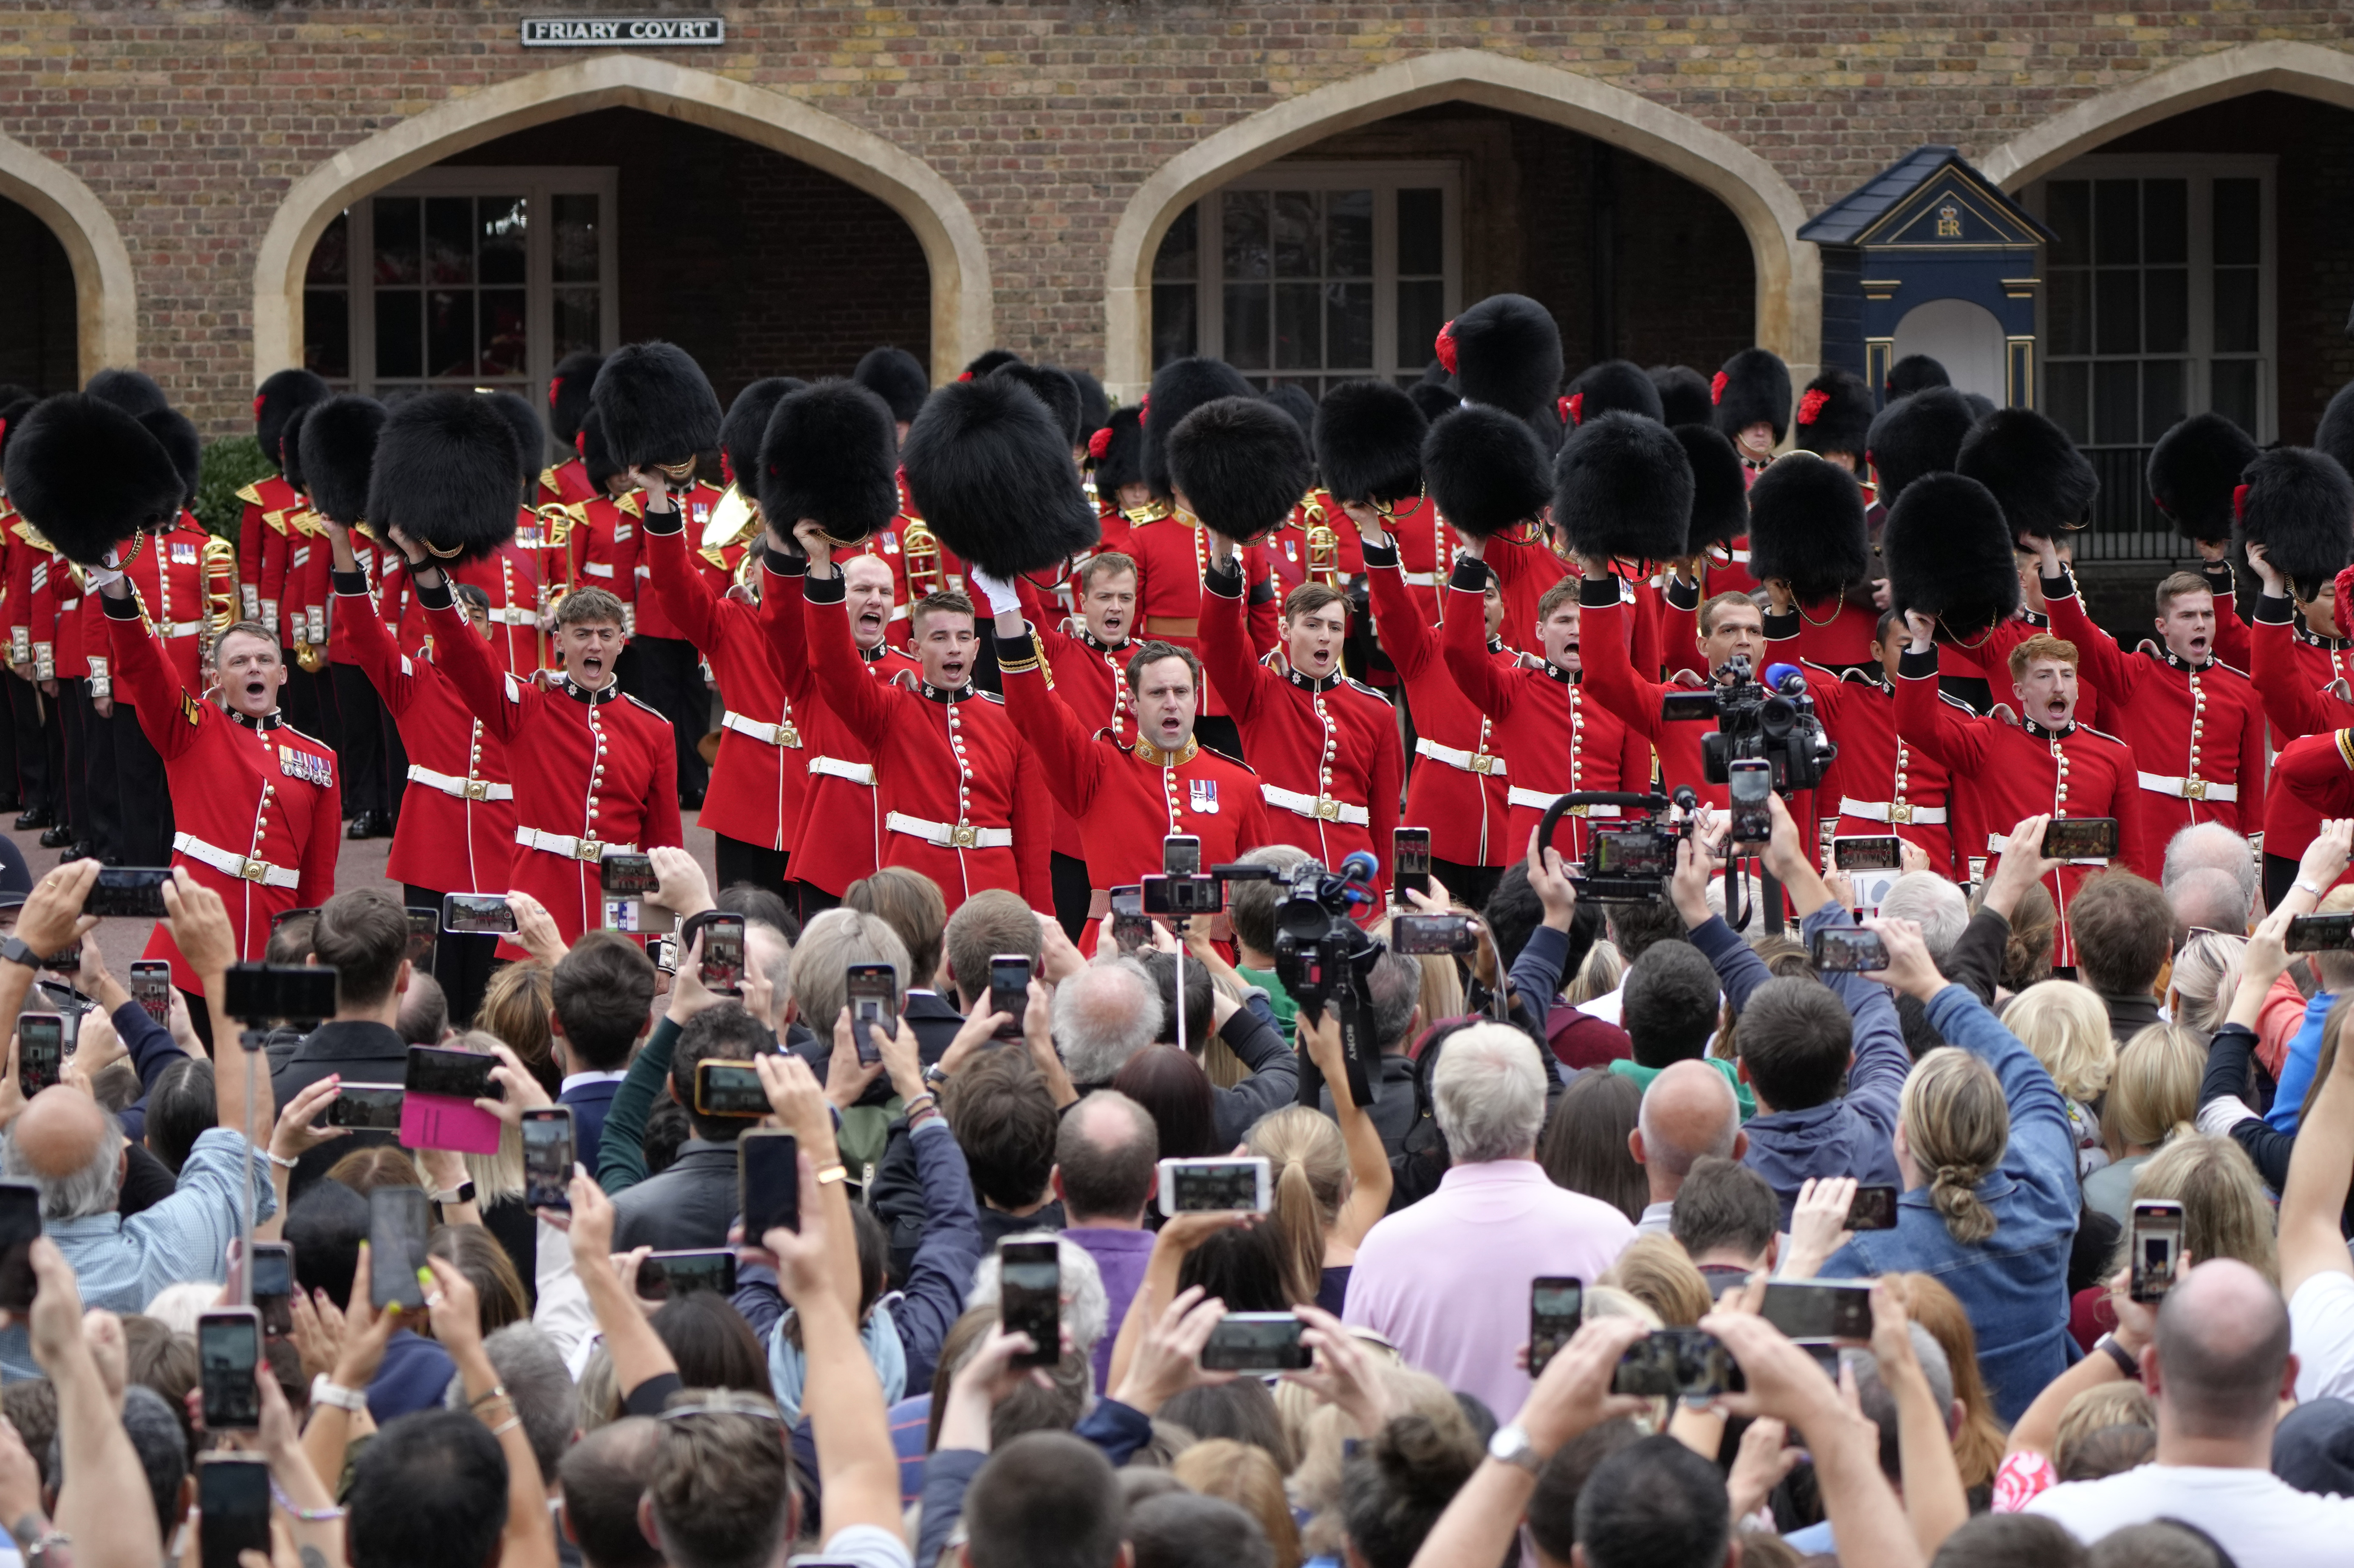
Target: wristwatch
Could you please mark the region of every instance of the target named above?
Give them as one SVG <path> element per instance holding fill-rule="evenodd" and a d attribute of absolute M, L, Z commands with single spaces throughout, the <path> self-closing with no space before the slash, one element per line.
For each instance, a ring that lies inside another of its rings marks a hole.
<path fill-rule="evenodd" d="M 310 1400 L 313 1405 L 332 1405 L 355 1413 L 366 1409 L 366 1391 L 348 1388 L 334 1383 L 329 1373 L 322 1372 L 315 1375 L 311 1389 Z"/>
<path fill-rule="evenodd" d="M 1533 1476 L 1543 1467 L 1544 1457 L 1537 1452 L 1524 1429 L 1515 1423 L 1499 1428 L 1488 1443 L 1489 1457 L 1499 1462 L 1517 1467 Z"/>
<path fill-rule="evenodd" d="M 475 1202 L 477 1193 L 475 1183 L 468 1179 L 453 1191 L 440 1191 L 429 1193 L 432 1202 L 438 1204 L 462 1204 Z"/>
<path fill-rule="evenodd" d="M 0 941 L 0 960 L 22 965 L 37 972 L 44 964 L 44 957 L 20 938 L 11 934 L 4 941 Z"/>
<path fill-rule="evenodd" d="M 2120 1342 L 2113 1332 L 2102 1334 L 2095 1343 L 2094 1349 L 2106 1354 L 2128 1381 L 2140 1382 L 2141 1373 L 2137 1358 Z"/>
<path fill-rule="evenodd" d="M 946 1083 L 950 1075 L 938 1061 L 925 1069 L 921 1080 L 926 1084 L 936 1087 Z M 37 967 L 38 959 L 30 960 Z"/>

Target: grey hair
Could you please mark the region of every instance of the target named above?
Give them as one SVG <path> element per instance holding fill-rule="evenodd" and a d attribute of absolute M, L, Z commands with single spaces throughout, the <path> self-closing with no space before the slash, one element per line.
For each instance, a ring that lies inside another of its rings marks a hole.
<path fill-rule="evenodd" d="M 525 1321 L 504 1325 L 482 1340 L 482 1349 L 509 1395 L 544 1479 L 552 1479 L 578 1424 L 578 1395 L 561 1352 L 546 1333 Z M 467 1407 L 462 1375 L 453 1376 L 443 1395 L 443 1406 L 458 1411 Z"/>
<path fill-rule="evenodd" d="M 1490 1022 L 1468 1027 L 1447 1038 L 1432 1082 L 1435 1115 L 1456 1165 L 1529 1157 L 1546 1113 L 1543 1068 L 1534 1042 L 1516 1028 Z"/>
<path fill-rule="evenodd" d="M 2187 928 L 2199 928 L 2237 937 L 2247 932 L 2251 908 L 2249 896 L 2229 872 L 2212 866 L 2198 865 L 2188 868 L 2164 888 L 2179 924 Z"/>
<path fill-rule="evenodd" d="M 2164 853 L 2160 885 L 2170 893 L 2182 874 L 2198 868 L 2218 869 L 2232 876 L 2240 888 L 2243 901 L 2253 906 L 2261 874 L 2249 840 L 2221 824 L 2212 821 L 2193 824 L 2178 831 L 2170 839 Z"/>
<path fill-rule="evenodd" d="M 1923 940 L 1933 961 L 1942 965 L 1962 935 L 1970 918 L 1967 901 L 1955 884 L 1933 872 L 1925 871 L 1903 874 L 1890 885 L 1880 905 L 1881 917 L 1914 920 L 1920 926 Z"/>
<path fill-rule="evenodd" d="M 1720 1088 L 1723 1112 L 1720 1134 L 1707 1147 L 1687 1148 L 1676 1142 L 1654 1125 L 1652 1086 L 1647 1086 L 1638 1108 L 1638 1128 L 1644 1143 L 1645 1166 L 1681 1179 L 1700 1159 L 1710 1157 L 1730 1159 L 1741 1130 L 1738 1102 L 1730 1083 L 1712 1070 L 1709 1075 Z"/>
<path fill-rule="evenodd" d="M 58 1178 L 36 1171 L 25 1159 L 14 1137 L 0 1141 L 0 1176 L 35 1182 L 40 1190 L 40 1213 L 46 1223 L 60 1223 L 114 1212 L 119 1205 L 122 1155 L 128 1140 L 113 1115 L 103 1116 L 103 1127 L 91 1157 L 81 1168 Z"/>
<path fill-rule="evenodd" d="M 1878 1450 L 1883 1472 L 1893 1480 L 1901 1478 L 1901 1445 L 1899 1437 L 1899 1417 L 1893 1396 L 1885 1386 L 1875 1354 L 1866 1348 L 1847 1348 L 1839 1352 L 1841 1362 L 1853 1371 L 1861 1412 L 1879 1427 Z M 1920 1322 L 1912 1320 L 1906 1325 L 1913 1350 L 1943 1425 L 1950 1431 L 1955 1397 L 1951 1364 L 1941 1345 Z"/>
<path fill-rule="evenodd" d="M 1062 1320 L 1070 1332 L 1075 1355 L 1083 1361 L 1091 1356 L 1109 1325 L 1108 1299 L 1097 1263 L 1083 1247 L 1049 1231 L 1036 1231 L 1002 1238 L 1008 1241 L 1056 1240 L 1063 1306 Z M 965 1301 L 966 1309 L 997 1307 L 1001 1291 L 1000 1259 L 993 1251 L 981 1258 Z"/>
<path fill-rule="evenodd" d="M 1090 966 L 1057 986 L 1053 998 L 1052 1033 L 1071 1079 L 1077 1084 L 1107 1083 L 1135 1054 L 1152 1044 L 1161 1033 L 1165 1012 L 1157 985 L 1141 963 L 1124 957 Z"/>
<path fill-rule="evenodd" d="M 878 916 L 846 908 L 835 908 L 815 916 L 803 929 L 801 942 L 792 949 L 789 969 L 790 996 L 801 1021 L 824 1039 L 830 1038 L 835 1021 L 847 1003 L 846 968 L 852 964 L 889 963 L 895 974 L 895 1008 L 903 1003 L 913 961 L 898 935 Z"/>

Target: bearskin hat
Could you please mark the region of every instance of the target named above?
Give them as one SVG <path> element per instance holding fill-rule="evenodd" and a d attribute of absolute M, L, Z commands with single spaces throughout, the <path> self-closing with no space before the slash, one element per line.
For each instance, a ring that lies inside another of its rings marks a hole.
<path fill-rule="evenodd" d="M 1461 397 L 1444 377 L 1438 380 L 1423 379 L 1405 389 L 1427 422 L 1433 423 L 1463 405 Z"/>
<path fill-rule="evenodd" d="M 383 537 L 395 528 L 444 563 L 486 558 L 513 538 L 524 471 L 514 429 L 488 398 L 463 391 L 437 389 L 406 398 L 391 408 L 379 431 L 364 514 Z"/>
<path fill-rule="evenodd" d="M 1094 479 L 1098 501 L 1107 507 L 1117 507 L 1119 492 L 1127 485 L 1141 483 L 1144 436 L 1140 408 L 1131 405 L 1110 410 L 1105 423 L 1093 431 L 1088 441 L 1088 469 Z"/>
<path fill-rule="evenodd" d="M 2020 587 L 2011 529 L 1998 501 L 1983 483 L 1957 473 L 1941 471 L 1925 474 L 1906 486 L 1885 527 L 1883 546 L 1893 608 L 1935 616 L 1941 638 L 1965 639 L 1983 632 L 2008 618 L 2020 605 Z"/>
<path fill-rule="evenodd" d="M 283 426 L 281 439 L 281 474 L 291 487 L 307 497 L 309 493 L 307 473 L 301 461 L 300 433 L 311 409 L 318 406 L 314 404 L 296 408 L 290 412 Z"/>
<path fill-rule="evenodd" d="M 1709 380 L 1692 368 L 1684 366 L 1664 365 L 1650 367 L 1648 373 L 1659 393 L 1662 408 L 1661 419 L 1671 428 L 1688 424 L 1705 425 L 1712 423 L 1713 414 Z"/>
<path fill-rule="evenodd" d="M 302 472 L 309 482 L 313 506 L 323 516 L 346 527 L 366 519 L 375 453 L 389 410 L 376 399 L 355 394 L 339 394 L 311 409 L 302 422 L 299 446 Z"/>
<path fill-rule="evenodd" d="M 183 506 L 193 504 L 198 487 L 201 468 L 202 440 L 195 426 L 186 417 L 169 408 L 159 408 L 138 417 L 140 424 L 164 448 L 184 484 Z"/>
<path fill-rule="evenodd" d="M 969 381 L 984 377 L 1005 365 L 1023 363 L 1019 355 L 1004 348 L 993 348 L 983 352 L 965 366 L 958 377 L 958 381 Z"/>
<path fill-rule="evenodd" d="M 1077 385 L 1066 372 L 1049 367 L 1034 366 L 1016 361 L 999 366 L 989 375 L 1024 387 L 1047 408 L 1056 426 L 1066 435 L 1066 450 L 1080 445 L 1083 434 L 1081 423 L 1081 397 Z"/>
<path fill-rule="evenodd" d="M 2283 447 L 2263 451 L 2246 467 L 2235 502 L 2242 539 L 2248 546 L 2264 546 L 2272 567 L 2296 585 L 2299 598 L 2311 599 L 2354 558 L 2354 481 L 2334 458 L 2313 449 Z"/>
<path fill-rule="evenodd" d="M 1904 488 L 1925 473 L 1950 471 L 1976 419 L 1961 395 L 1949 387 L 1932 387 L 1888 404 L 1873 420 L 1867 434 L 1865 456 L 1878 481 L 1880 504 L 1892 508 Z"/>
<path fill-rule="evenodd" d="M 1165 501 L 1173 495 L 1166 449 L 1169 435 L 1194 408 L 1220 397 L 1253 396 L 1251 388 L 1239 373 L 1223 361 L 1199 355 L 1173 360 L 1157 370 L 1140 408 L 1144 432 L 1143 478 L 1155 495 Z"/>
<path fill-rule="evenodd" d="M 37 404 L 38 399 L 28 393 L 21 393 L 0 406 L 0 463 L 4 463 L 8 446 L 16 431 L 21 428 L 25 418 Z"/>
<path fill-rule="evenodd" d="M 1797 451 L 1777 459 L 1762 472 L 1748 492 L 1750 573 L 1758 579 L 1783 578 L 1802 602 L 1827 599 L 1872 575 L 1864 505 L 1860 483 L 1839 463 Z"/>
<path fill-rule="evenodd" d="M 2089 461 L 2053 420 L 2027 408 L 2001 408 L 1981 418 L 1964 440 L 1956 457 L 1955 471 L 1980 482 L 1997 497 L 2018 538 L 2053 537 L 2085 525 L 2089 507 L 2098 492 L 2098 479 Z"/>
<path fill-rule="evenodd" d="M 1387 381 L 1363 378 L 1331 386 L 1314 411 L 1313 440 L 1316 464 L 1326 490 L 1341 501 L 1398 503 L 1416 497 L 1423 491 L 1423 447 L 1430 425 L 1405 390 Z"/>
<path fill-rule="evenodd" d="M 898 509 L 896 428 L 890 408 L 879 397 L 851 380 L 826 380 L 785 394 L 776 400 L 757 443 L 753 482 L 763 517 L 779 535 L 789 535 L 801 520 L 813 520 L 834 540 L 852 545 L 887 526 Z"/>
<path fill-rule="evenodd" d="M 2230 539 L 2233 524 L 2232 498 L 2245 469 L 2259 455 L 2256 444 L 2231 419 L 2212 412 L 2193 415 L 2167 430 L 2151 450 L 2145 474 L 2152 500 L 2172 521 L 2184 538 L 2214 544 Z"/>
<path fill-rule="evenodd" d="M 487 393 L 488 399 L 508 425 L 515 440 L 524 476 L 524 487 L 520 499 L 528 504 L 538 473 L 546 461 L 546 433 L 536 411 L 529 401 L 514 392 L 502 389 Z"/>
<path fill-rule="evenodd" d="M 1306 438 L 1311 436 L 1319 406 L 1317 397 L 1297 384 L 1282 383 L 1269 387 L 1261 397 L 1262 400 L 1281 410 L 1292 418 Z"/>
<path fill-rule="evenodd" d="M 922 363 L 909 352 L 889 344 L 870 349 L 859 361 L 850 379 L 880 397 L 899 424 L 913 421 L 930 388 L 928 376 Z"/>
<path fill-rule="evenodd" d="M 1257 540 L 1279 526 L 1310 487 L 1311 470 L 1307 437 L 1290 415 L 1258 397 L 1216 399 L 1195 409 L 1169 434 L 1168 456 L 1173 484 L 1191 511 L 1211 531 L 1245 542 Z"/>
<path fill-rule="evenodd" d="M 332 390 L 322 377 L 305 368 L 292 367 L 276 372 L 263 380 L 253 400 L 256 436 L 266 461 L 276 467 L 281 461 L 285 420 L 293 409 L 325 400 Z"/>
<path fill-rule="evenodd" d="M 1818 453 L 1846 452 L 1861 461 L 1874 413 L 1873 400 L 1868 385 L 1850 372 L 1835 368 L 1824 371 L 1809 383 L 1801 395 L 1796 413 L 1796 447 Z"/>
<path fill-rule="evenodd" d="M 1684 555 L 1693 511 L 1694 478 L 1682 444 L 1669 429 L 1654 421 L 1626 413 L 1608 413 L 1588 419 L 1564 445 L 1555 461 L 1553 524 L 1567 551 L 1581 556 L 1664 561 Z"/>
<path fill-rule="evenodd" d="M 1786 363 L 1772 352 L 1755 346 L 1742 350 L 1725 362 L 1710 384 L 1714 424 L 1729 437 L 1735 438 L 1749 426 L 1762 421 L 1771 427 L 1776 446 L 1780 444 L 1787 433 L 1791 415 L 1791 381 Z"/>
<path fill-rule="evenodd" d="M 1647 372 L 1624 360 L 1609 360 L 1588 366 L 1571 382 L 1569 393 L 1562 399 L 1561 411 L 1564 427 L 1572 429 L 1603 412 L 1617 411 L 1638 414 L 1664 423 L 1663 401 L 1658 387 Z"/>
<path fill-rule="evenodd" d="M 723 416 L 715 393 L 698 365 L 683 349 L 663 341 L 627 344 L 608 357 L 594 384 L 590 398 L 602 416 L 605 439 L 616 461 L 625 469 L 679 465 L 717 447 Z"/>
<path fill-rule="evenodd" d="M 1706 548 L 1727 546 L 1749 531 L 1749 486 L 1746 470 L 1730 439 L 1705 421 L 1673 427 L 1671 431 L 1685 451 L 1693 477 L 1693 501 L 1683 555 L 1697 555 Z"/>
<path fill-rule="evenodd" d="M 1102 428 L 1108 420 L 1111 411 L 1111 403 L 1100 380 L 1093 374 L 1084 370 L 1073 369 L 1064 372 L 1070 376 L 1079 391 L 1081 402 L 1081 429 L 1088 433 Z"/>
<path fill-rule="evenodd" d="M 1558 326 L 1547 307 L 1522 294 L 1495 294 L 1469 307 L 1442 329 L 1436 343 L 1439 360 L 1455 377 L 1463 399 L 1504 409 L 1524 418 L 1542 414 L 1550 421 L 1565 367 Z"/>
<path fill-rule="evenodd" d="M 11 409 L 16 403 L 38 400 L 31 389 L 16 383 L 0 383 L 0 410 Z"/>
<path fill-rule="evenodd" d="M 810 385 L 796 377 L 774 376 L 757 379 L 743 388 L 729 406 L 721 426 L 720 450 L 724 476 L 746 499 L 758 501 L 760 446 L 775 408 L 783 397 Z"/>
<path fill-rule="evenodd" d="M 1422 447 L 1422 461 L 1427 493 L 1442 515 L 1461 534 L 1484 539 L 1540 517 L 1553 496 L 1547 455 L 1534 432 L 1524 421 L 1501 409 L 1476 404 L 1457 406 L 1433 423 Z"/>
<path fill-rule="evenodd" d="M 547 377 L 547 427 L 565 446 L 578 448 L 580 435 L 580 421 L 588 417 L 588 394 L 597 388 L 597 373 L 605 368 L 605 355 L 582 347 L 573 351 L 556 362 L 556 371 Z"/>
<path fill-rule="evenodd" d="M 51 397 L 33 406 L 6 435 L 5 484 L 13 507 L 59 552 L 84 567 L 101 565 L 110 549 L 143 531 L 163 531 L 177 518 L 187 491 L 169 452 L 140 421 L 116 405 L 84 393 Z"/>
<path fill-rule="evenodd" d="M 1928 355 L 1916 354 L 1904 356 L 1894 363 L 1886 376 L 1885 393 L 1891 399 L 1907 397 L 1923 390 L 1951 386 L 1950 376 L 1941 362 Z"/>
<path fill-rule="evenodd" d="M 592 489 L 598 496 L 609 495 L 610 480 L 624 471 L 613 458 L 610 449 L 604 440 L 602 418 L 592 407 L 583 416 L 575 438 L 575 449 L 582 460 Z"/>
<path fill-rule="evenodd" d="M 138 418 L 168 408 L 168 399 L 157 382 L 141 370 L 127 368 L 103 368 L 90 378 L 83 389 L 90 396 L 106 401 Z"/>
<path fill-rule="evenodd" d="M 1069 444 L 1044 405 L 1012 381 L 988 377 L 939 388 L 929 397 L 911 429 L 901 455 L 907 487 L 916 506 L 945 547 L 999 578 L 1055 566 L 1094 545 L 1101 537 L 1097 516 L 1087 504 L 1072 463 Z"/>
<path fill-rule="evenodd" d="M 2313 444 L 2314 448 L 2327 454 L 2354 475 L 2354 383 L 2350 383 L 2333 396 L 2320 420 Z"/>

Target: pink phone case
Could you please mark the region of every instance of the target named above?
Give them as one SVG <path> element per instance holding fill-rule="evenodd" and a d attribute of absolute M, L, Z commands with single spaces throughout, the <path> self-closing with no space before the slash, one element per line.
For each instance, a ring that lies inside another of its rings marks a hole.
<path fill-rule="evenodd" d="M 504 1127 L 499 1118 L 476 1107 L 471 1100 L 454 1097 L 412 1092 L 404 1095 L 399 1136 L 401 1147 L 415 1150 L 440 1150 L 485 1154 L 497 1152 Z"/>

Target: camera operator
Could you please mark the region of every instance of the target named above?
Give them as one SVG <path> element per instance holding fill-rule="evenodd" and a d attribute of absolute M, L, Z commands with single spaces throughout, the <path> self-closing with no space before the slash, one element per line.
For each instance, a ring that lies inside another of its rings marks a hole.
<path fill-rule="evenodd" d="M 1581 557 L 1578 564 L 1584 583 L 1579 599 L 1583 621 L 1579 647 L 1591 695 L 1654 748 L 1668 786 L 1690 785 L 1703 802 L 1722 809 L 1727 800 L 1725 785 L 1705 781 L 1702 745 L 1711 727 L 1699 722 L 1663 720 L 1661 696 L 1682 688 L 1652 681 L 1635 669 L 1629 653 L 1618 579 L 1606 561 Z M 1747 659 L 1755 669 L 1766 652 L 1762 614 L 1745 594 L 1726 593 L 1709 599 L 1699 609 L 1698 652 L 1720 685 L 1726 683 L 1725 665 L 1737 655 Z"/>

